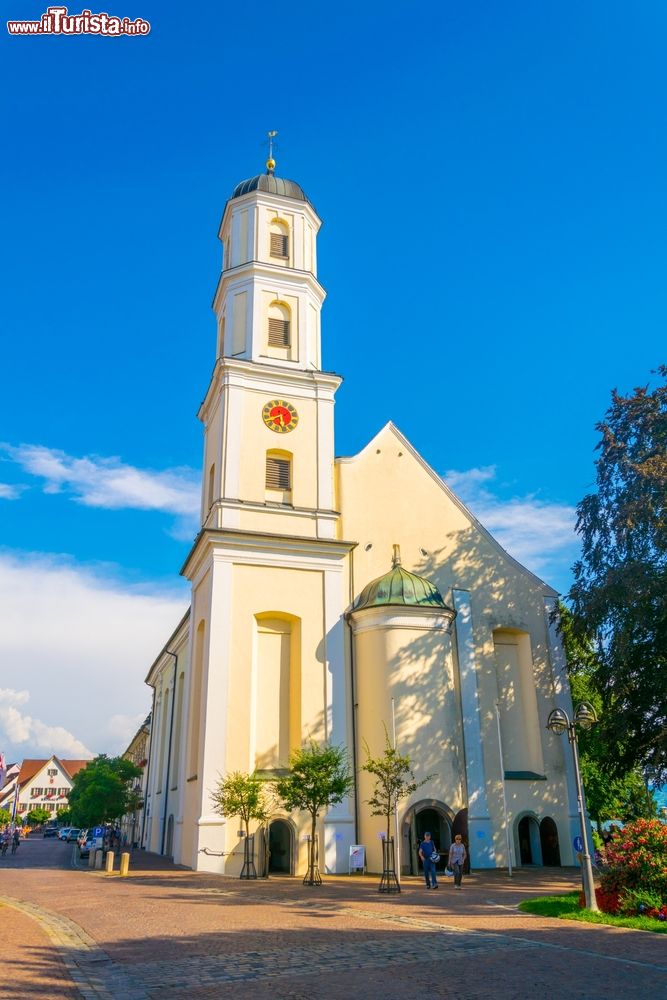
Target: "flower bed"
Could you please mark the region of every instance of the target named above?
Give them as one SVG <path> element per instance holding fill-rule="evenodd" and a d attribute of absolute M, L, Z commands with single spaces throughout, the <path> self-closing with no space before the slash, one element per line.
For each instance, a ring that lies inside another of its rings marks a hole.
<path fill-rule="evenodd" d="M 652 917 L 661 921 L 667 921 L 667 826 L 654 819 L 636 821 L 626 825 L 620 835 L 608 845 L 605 854 L 605 867 L 600 878 L 600 886 L 596 891 L 597 904 L 604 913 Z M 582 893 L 579 905 L 584 905 Z"/>

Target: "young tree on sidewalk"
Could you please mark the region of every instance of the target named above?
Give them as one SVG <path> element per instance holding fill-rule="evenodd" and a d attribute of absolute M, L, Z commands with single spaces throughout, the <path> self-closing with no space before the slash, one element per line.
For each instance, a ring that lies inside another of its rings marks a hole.
<path fill-rule="evenodd" d="M 340 803 L 350 792 L 354 785 L 354 779 L 349 772 L 346 748 L 339 746 L 319 745 L 312 740 L 308 746 L 295 750 L 290 757 L 290 772 L 276 782 L 276 791 L 285 808 L 290 811 L 297 809 L 309 812 L 311 817 L 311 831 L 309 849 L 309 867 L 303 884 L 315 885 L 321 881 L 316 860 L 316 837 L 317 819 L 321 810 Z"/>
<path fill-rule="evenodd" d="M 249 825 L 252 820 L 265 822 L 269 814 L 269 806 L 263 784 L 257 776 L 235 771 L 220 779 L 211 797 L 214 804 L 214 810 L 224 817 L 239 817 L 244 824 L 245 832 L 245 850 L 244 865 L 240 877 L 251 877 L 248 870 L 251 866 L 254 872 L 254 861 L 249 855 Z"/>
<path fill-rule="evenodd" d="M 375 781 L 371 798 L 365 800 L 371 808 L 371 816 L 384 816 L 386 827 L 386 839 L 390 839 L 391 821 L 398 802 L 411 794 L 430 779 L 432 774 L 417 783 L 411 767 L 411 760 L 409 756 L 400 754 L 392 745 L 385 725 L 385 746 L 383 755 L 373 758 L 367 743 L 365 747 L 367 760 L 361 769 L 374 777 Z"/>

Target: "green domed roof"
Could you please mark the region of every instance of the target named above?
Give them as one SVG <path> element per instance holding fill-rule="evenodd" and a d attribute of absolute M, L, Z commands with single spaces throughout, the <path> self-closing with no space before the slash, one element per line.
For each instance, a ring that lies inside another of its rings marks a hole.
<path fill-rule="evenodd" d="M 392 569 L 388 572 L 369 583 L 363 590 L 352 608 L 352 613 L 368 607 L 393 606 L 424 607 L 437 608 L 450 611 L 437 588 L 426 579 L 409 572 L 400 565 L 400 556 L 396 551 L 399 546 L 395 546 L 395 552 Z"/>
<path fill-rule="evenodd" d="M 267 172 L 241 182 L 235 188 L 231 196 L 231 200 L 257 190 L 310 203 L 303 189 L 294 181 L 277 177 L 271 172 Z"/>

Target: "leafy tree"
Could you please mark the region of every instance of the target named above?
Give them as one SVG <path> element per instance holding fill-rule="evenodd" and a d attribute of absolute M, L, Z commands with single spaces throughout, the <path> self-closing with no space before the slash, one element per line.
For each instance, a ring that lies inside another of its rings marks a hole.
<path fill-rule="evenodd" d="M 35 807 L 26 814 L 25 820 L 28 824 L 38 826 L 47 822 L 52 818 L 50 812 L 42 807 Z"/>
<path fill-rule="evenodd" d="M 61 823 L 70 823 L 72 819 L 71 811 L 69 807 L 63 807 L 58 809 L 56 813 L 56 819 Z"/>
<path fill-rule="evenodd" d="M 132 810 L 135 797 L 133 783 L 142 773 L 141 769 L 131 762 L 121 757 L 110 758 L 106 755 L 100 755 L 74 776 L 73 787 L 69 797 L 69 806 L 73 820 L 79 827 L 90 827 L 115 820 Z"/>
<path fill-rule="evenodd" d="M 591 703 L 597 712 L 600 722 L 589 730 L 577 730 L 581 771 L 589 814 L 599 824 L 606 820 L 619 818 L 625 821 L 656 816 L 656 802 L 648 791 L 641 768 L 635 767 L 610 773 L 609 763 L 619 752 L 614 731 L 610 731 L 606 725 L 607 720 L 602 697 L 595 685 L 595 675 L 599 662 L 594 643 L 576 627 L 574 617 L 567 607 L 561 604 L 558 613 L 559 627 L 567 659 L 570 687 L 574 706 L 583 701 Z"/>
<path fill-rule="evenodd" d="M 411 761 L 409 755 L 402 755 L 392 745 L 385 725 L 385 746 L 383 754 L 379 757 L 372 757 L 367 743 L 365 747 L 367 759 L 361 769 L 375 778 L 373 793 L 370 799 L 365 800 L 371 807 L 371 815 L 386 817 L 386 838 L 390 839 L 391 819 L 398 801 L 410 795 L 433 776 L 428 776 L 418 783 L 411 768 Z"/>
<path fill-rule="evenodd" d="M 249 825 L 251 820 L 263 821 L 267 820 L 269 808 L 262 782 L 257 776 L 236 771 L 220 779 L 212 795 L 215 811 L 224 816 L 229 817 L 238 816 L 243 822 L 245 829 L 246 839 L 249 835 Z"/>
<path fill-rule="evenodd" d="M 338 746 L 319 745 L 312 740 L 309 745 L 296 750 L 290 756 L 290 774 L 277 779 L 276 791 L 285 808 L 290 811 L 297 809 L 309 812 L 311 817 L 311 834 L 310 838 L 308 884 L 315 884 L 315 843 L 317 819 L 321 810 L 340 803 L 354 786 L 354 778 L 349 774 L 346 748 Z"/>
<path fill-rule="evenodd" d="M 0 827 L 7 825 L 11 820 L 11 812 L 5 809 L 0 809 Z"/>
<path fill-rule="evenodd" d="M 582 555 L 574 567 L 575 581 L 568 595 L 572 606 L 574 630 L 581 636 L 595 636 L 597 664 L 590 680 L 601 696 L 605 729 L 617 751 L 607 764 L 617 773 L 626 773 L 639 764 L 657 784 L 667 779 L 667 685 L 665 681 L 667 662 L 667 366 L 661 366 L 657 373 L 663 381 L 651 392 L 648 386 L 639 387 L 627 398 L 613 390 L 611 406 L 597 428 L 601 434 L 597 472 L 597 491 L 586 496 L 578 506 L 577 530 L 582 540 Z"/>
<path fill-rule="evenodd" d="M 246 870 L 246 863 L 252 863 L 249 848 L 249 824 L 252 819 L 263 823 L 268 818 L 269 808 L 264 785 L 257 776 L 235 771 L 220 779 L 211 797 L 216 812 L 226 817 L 238 816 L 244 824 L 245 832 L 245 844 L 244 865 L 241 878 Z"/>

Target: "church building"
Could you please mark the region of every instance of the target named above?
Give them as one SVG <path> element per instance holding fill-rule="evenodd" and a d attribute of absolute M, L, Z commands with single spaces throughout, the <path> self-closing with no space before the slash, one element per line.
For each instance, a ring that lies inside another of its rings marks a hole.
<path fill-rule="evenodd" d="M 572 838 L 579 832 L 575 786 L 566 742 L 545 729 L 552 708 L 571 709 L 563 652 L 551 616 L 558 594 L 506 552 L 391 422 L 381 429 L 358 455 L 335 458 L 334 401 L 342 378 L 323 369 L 321 313 L 325 292 L 317 277 L 318 214 L 300 185 L 277 176 L 271 157 L 266 172 L 237 185 L 225 207 L 218 234 L 223 246 L 222 270 L 213 303 L 217 324 L 215 367 L 198 415 L 204 431 L 200 530 L 181 571 L 191 583 L 191 604 L 146 677 L 154 696 L 142 844 L 194 869 L 238 875 L 244 860 L 239 819 L 215 812 L 211 794 L 221 776 L 237 771 L 257 774 L 268 781 L 285 772 L 291 751 L 311 740 L 346 746 L 357 781 L 354 794 L 319 818 L 319 864 L 326 873 L 348 872 L 351 845 L 365 845 L 369 871 L 381 870 L 383 819 L 370 815 L 371 779 L 361 769 L 367 753 L 381 755 L 386 734 L 411 761 L 420 788 L 399 804 L 396 833 L 402 873 L 418 873 L 417 843 L 427 829 L 444 855 L 455 833 L 463 833 L 473 868 L 573 864 Z M 254 847 L 268 846 L 268 870 L 301 875 L 307 866 L 309 815 L 275 807 Z"/>

